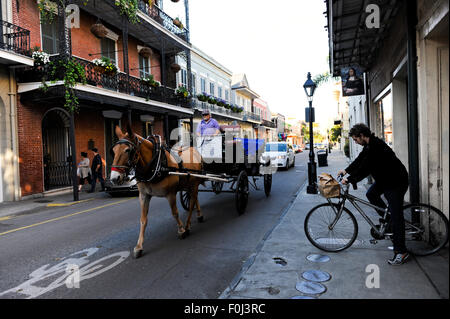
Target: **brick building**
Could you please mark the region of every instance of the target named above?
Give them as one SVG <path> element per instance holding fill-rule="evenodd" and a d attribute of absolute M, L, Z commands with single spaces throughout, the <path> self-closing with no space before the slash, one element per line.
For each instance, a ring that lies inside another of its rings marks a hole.
<path fill-rule="evenodd" d="M 30 66 L 30 53 L 20 55 L 23 66 L 12 69 L 15 73 L 17 95 L 15 101 L 17 133 L 11 128 L 12 135 L 16 136 L 18 164 L 15 169 L 20 181 L 17 190 L 18 196 L 8 199 L 17 199 L 71 186 L 73 159 L 77 164 L 80 160 L 80 153 L 96 147 L 106 162 L 104 175 L 108 176 L 112 159 L 109 151 L 116 138 L 114 131 L 115 125 L 124 126 L 130 119 L 134 131 L 144 136 L 154 133 L 167 139 L 171 130 L 177 127 L 181 119 L 191 119 L 194 112 L 188 101 L 176 96 L 176 73 L 180 70 L 175 62 L 177 56 L 182 55 L 187 61 L 187 69 L 190 74 L 190 48 L 188 26 L 178 26 L 162 9 L 162 0 L 149 7 L 148 1 L 139 0 L 138 22 L 132 23 L 132 19 L 123 15 L 114 1 L 68 1 L 79 10 L 79 24 L 74 20 L 66 22 L 69 37 L 64 37 L 65 16 L 78 15 L 77 10 L 66 13 L 60 9 L 53 21 L 41 21 L 41 14 L 36 0 L 2 1 L 2 7 L 10 22 L 29 32 L 28 45 L 30 50 L 36 46 L 50 54 L 50 63 Z M 66 88 L 63 81 L 64 75 L 51 70 L 58 60 L 64 61 L 69 56 L 81 66 L 87 82 L 74 84 L 73 91 L 79 103 L 77 111 L 73 113 L 73 131 L 71 127 L 72 115 L 65 106 L 66 100 Z M 108 58 L 118 71 L 109 73 L 93 64 L 93 59 Z M 141 79 L 151 77 L 161 84 L 158 88 Z M 75 145 L 71 147 L 71 132 L 74 132 Z M 42 91 L 43 82 L 49 87 Z M 2 87 L 2 100 L 6 99 L 4 92 Z M 184 6 L 183 1 L 176 5 Z M 7 73 L 2 70 L 2 76 Z M 92 160 L 92 153 L 88 153 Z"/>

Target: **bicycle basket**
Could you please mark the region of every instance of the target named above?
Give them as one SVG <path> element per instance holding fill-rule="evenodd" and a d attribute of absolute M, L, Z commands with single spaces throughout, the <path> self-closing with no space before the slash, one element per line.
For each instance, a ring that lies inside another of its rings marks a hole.
<path fill-rule="evenodd" d="M 340 185 L 330 174 L 322 173 L 319 177 L 319 183 L 318 187 L 321 195 L 326 198 L 336 198 L 340 197 Z"/>

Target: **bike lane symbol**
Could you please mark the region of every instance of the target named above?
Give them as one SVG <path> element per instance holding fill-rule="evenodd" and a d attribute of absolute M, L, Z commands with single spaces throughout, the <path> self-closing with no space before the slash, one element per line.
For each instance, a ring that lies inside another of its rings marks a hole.
<path fill-rule="evenodd" d="M 130 251 L 124 251 L 111 254 L 94 261 L 90 262 L 89 258 L 99 250 L 98 248 L 90 248 L 72 254 L 61 262 L 51 267 L 47 264 L 35 270 L 29 275 L 30 279 L 16 287 L 10 289 L 0 293 L 0 297 L 7 294 L 18 294 L 25 295 L 27 299 L 35 298 L 64 285 L 69 288 L 79 288 L 81 281 L 95 277 L 113 268 L 122 262 L 130 255 Z M 58 275 L 57 279 L 52 282 L 47 286 L 42 286 L 36 285 L 40 282 L 46 281 Z M 114 262 L 108 265 L 113 259 L 117 259 Z"/>

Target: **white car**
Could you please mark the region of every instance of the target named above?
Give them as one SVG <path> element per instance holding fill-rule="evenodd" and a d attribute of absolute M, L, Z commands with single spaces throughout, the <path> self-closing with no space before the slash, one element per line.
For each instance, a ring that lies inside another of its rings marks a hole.
<path fill-rule="evenodd" d="M 271 165 L 278 167 L 282 167 L 287 170 L 295 165 L 295 154 L 292 146 L 285 142 L 270 142 L 266 144 L 265 151 L 262 156 L 266 158 L 270 157 Z"/>

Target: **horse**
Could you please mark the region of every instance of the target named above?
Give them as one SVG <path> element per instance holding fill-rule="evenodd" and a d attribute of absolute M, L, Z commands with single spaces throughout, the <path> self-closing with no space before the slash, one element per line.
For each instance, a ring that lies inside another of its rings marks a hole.
<path fill-rule="evenodd" d="M 178 227 L 178 238 L 183 239 L 190 234 L 192 211 L 196 205 L 198 222 L 203 222 L 203 218 L 198 201 L 198 186 L 203 183 L 202 179 L 185 174 L 184 176 L 169 174 L 170 171 L 193 171 L 200 172 L 202 168 L 202 157 L 194 147 L 171 149 L 161 143 L 161 137 L 157 135 L 150 136 L 146 139 L 134 133 L 128 123 L 126 133 L 122 132 L 120 127 L 116 125 L 115 132 L 119 140 L 113 146 L 110 153 L 115 156 L 111 168 L 110 180 L 114 184 L 120 185 L 125 179 L 130 169 L 134 169 L 138 187 L 141 212 L 140 219 L 140 231 L 137 244 L 133 250 L 134 259 L 142 256 L 143 252 L 144 233 L 147 225 L 149 205 L 152 196 L 161 197 L 166 197 Z M 176 202 L 176 194 L 180 191 L 185 191 L 189 193 L 190 199 L 189 212 L 185 224 L 180 220 Z"/>

